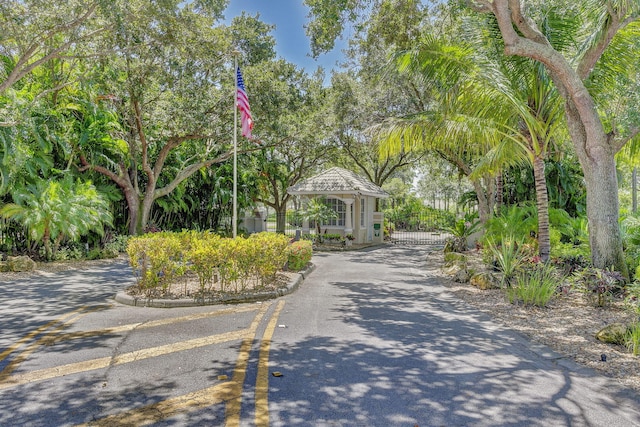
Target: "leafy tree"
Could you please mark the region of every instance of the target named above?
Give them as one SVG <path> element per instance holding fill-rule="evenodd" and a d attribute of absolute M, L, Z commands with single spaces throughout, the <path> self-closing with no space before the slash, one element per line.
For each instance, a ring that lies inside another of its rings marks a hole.
<path fill-rule="evenodd" d="M 40 67 L 55 59 L 86 55 L 88 46 L 95 46 L 106 30 L 105 21 L 98 18 L 102 7 L 109 7 L 111 2 L 72 0 L 56 3 L 54 8 L 49 2 L 34 0 L 4 0 L 0 5 L 0 42 L 0 94 Z"/>
<path fill-rule="evenodd" d="M 282 60 L 258 64 L 247 71 L 248 76 L 260 90 L 252 99 L 252 111 L 260 120 L 260 125 L 254 133 L 260 139 L 262 146 L 246 164 L 256 171 L 256 183 L 260 191 L 255 200 L 273 208 L 276 213 L 276 231 L 281 233 L 285 232 L 287 207 L 292 198 L 287 189 L 312 173 L 330 157 L 331 150 L 327 143 L 328 128 L 326 98 L 326 90 L 322 85 L 323 76 L 320 72 L 311 77 L 295 66 Z"/>
<path fill-rule="evenodd" d="M 382 79 L 371 74 L 361 69 L 357 74 L 349 73 L 335 74 L 332 80 L 332 100 L 335 124 L 332 137 L 339 154 L 335 162 L 343 167 L 360 171 L 373 183 L 381 187 L 390 179 L 409 166 L 415 166 L 424 155 L 424 150 L 401 150 L 397 152 L 385 151 L 379 140 L 371 130 L 386 118 L 401 111 L 409 111 L 414 107 L 407 102 L 406 93 L 408 89 L 406 85 L 390 83 L 390 80 L 398 82 L 403 80 L 397 79 Z M 350 102 L 343 102 L 346 98 Z"/>
<path fill-rule="evenodd" d="M 619 207 L 618 202 L 614 155 L 640 132 L 640 126 L 625 127 L 626 121 L 619 118 L 631 115 L 631 107 L 623 111 L 611 109 L 613 105 L 621 106 L 619 85 L 626 73 L 634 73 L 637 66 L 637 38 L 640 14 L 640 3 L 623 0 L 590 1 L 570 5 L 563 2 L 560 8 L 553 0 L 534 8 L 524 8 L 523 0 L 466 0 L 466 5 L 475 12 L 492 14 L 496 19 L 504 44 L 504 54 L 530 58 L 543 64 L 564 102 L 565 118 L 575 151 L 584 173 L 587 195 L 587 214 L 590 226 L 590 242 L 593 264 L 602 268 L 612 266 L 626 273 L 619 227 L 617 221 Z M 306 0 L 314 19 L 308 28 L 324 30 L 324 38 L 312 39 L 321 49 L 331 45 L 336 36 L 340 34 L 344 23 L 355 18 L 359 11 L 368 11 L 377 7 L 381 1 L 352 0 L 330 5 L 321 0 Z M 540 29 L 541 18 L 551 13 L 561 18 L 564 25 L 548 38 Z M 574 40 L 565 50 L 553 45 L 553 41 L 556 36 Z"/>
<path fill-rule="evenodd" d="M 180 184 L 200 170 L 225 161 L 233 155 L 230 135 L 232 127 L 233 72 L 228 68 L 232 44 L 232 30 L 218 23 L 225 4 L 223 0 L 187 3 L 175 0 L 160 3 L 144 0 L 114 4 L 109 17 L 114 24 L 110 62 L 104 66 L 98 63 L 92 70 L 96 87 L 102 87 L 104 92 L 84 101 L 91 110 L 91 103 L 103 102 L 122 118 L 122 130 L 116 134 L 117 145 L 93 139 L 79 140 L 71 147 L 79 160 L 79 170 L 99 173 L 113 181 L 122 191 L 127 202 L 130 234 L 140 233 L 147 225 L 155 201 L 173 192 Z M 239 151 L 253 148 L 240 146 Z"/>
<path fill-rule="evenodd" d="M 591 254 L 594 265 L 601 268 L 613 266 L 627 276 L 627 270 L 622 249 L 622 241 L 617 219 L 619 208 L 614 156 L 627 142 L 640 132 L 640 128 L 622 129 L 614 122 L 602 117 L 603 107 L 612 102 L 601 102 L 605 93 L 611 97 L 611 85 L 607 81 L 615 80 L 615 76 L 634 69 L 637 64 L 637 54 L 632 48 L 640 23 L 640 3 L 614 0 L 602 1 L 591 1 L 571 7 L 565 7 L 558 11 L 566 24 L 563 31 L 572 35 L 580 49 L 564 50 L 555 47 L 550 39 L 541 31 L 531 10 L 525 10 L 521 0 L 469 0 L 469 5 L 477 11 L 495 16 L 505 45 L 504 54 L 530 58 L 543 63 L 565 103 L 565 115 L 572 141 L 584 173 L 587 195 L 587 214 L 589 221 Z"/>

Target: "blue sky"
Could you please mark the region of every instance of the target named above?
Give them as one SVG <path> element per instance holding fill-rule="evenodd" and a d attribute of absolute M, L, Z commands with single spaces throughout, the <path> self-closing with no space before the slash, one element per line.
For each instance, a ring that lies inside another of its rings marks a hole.
<path fill-rule="evenodd" d="M 240 15 L 243 10 L 252 16 L 259 12 L 261 21 L 277 26 L 272 33 L 276 40 L 276 49 L 278 56 L 305 69 L 308 73 L 312 73 L 318 66 L 322 66 L 325 70 L 327 77 L 331 75 L 330 70 L 335 67 L 335 62 L 342 58 L 341 49 L 346 43 L 338 41 L 336 44 L 340 46 L 327 54 L 323 54 L 316 60 L 310 57 L 311 52 L 309 40 L 305 33 L 304 26 L 307 22 L 308 8 L 303 4 L 303 0 L 230 0 L 229 5 L 225 12 L 225 18 L 228 22 L 234 17 Z"/>

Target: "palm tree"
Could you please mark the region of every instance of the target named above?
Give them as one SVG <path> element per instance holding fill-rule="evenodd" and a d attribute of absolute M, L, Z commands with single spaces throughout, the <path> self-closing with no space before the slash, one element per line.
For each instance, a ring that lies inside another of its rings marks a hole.
<path fill-rule="evenodd" d="M 318 242 L 322 242 L 321 226 L 325 222 L 338 217 L 337 213 L 321 200 L 317 198 L 310 201 L 303 213 L 303 218 L 310 221 L 315 221 Z"/>
<path fill-rule="evenodd" d="M 491 188 L 492 181 L 490 177 L 498 174 L 506 166 L 522 162 L 529 162 L 533 167 L 535 177 L 538 214 L 538 232 L 539 254 L 543 261 L 549 260 L 550 244 L 547 189 L 544 168 L 554 136 L 562 134 L 562 105 L 561 100 L 542 67 L 531 60 L 518 59 L 508 59 L 501 55 L 492 57 L 478 45 L 475 49 L 462 43 L 452 44 L 436 39 L 430 39 L 428 44 L 420 46 L 418 51 L 404 58 L 407 69 L 423 72 L 428 79 L 450 80 L 452 75 L 457 77 L 457 86 L 464 89 L 455 92 L 454 98 L 446 84 L 447 93 L 442 96 L 450 102 L 440 105 L 442 118 L 436 121 L 416 122 L 412 117 L 394 121 L 393 126 L 401 131 L 388 133 L 389 140 L 399 136 L 405 140 L 411 139 L 420 144 L 427 144 L 459 167 L 474 182 L 484 178 L 487 188 Z M 481 219 L 486 221 L 486 213 L 480 210 Z M 479 202 L 486 198 L 486 194 L 479 194 Z M 484 143 L 469 143 L 469 141 L 484 141 Z M 470 160 L 462 162 L 466 155 Z"/>
<path fill-rule="evenodd" d="M 40 180 L 35 185 L 15 190 L 12 195 L 15 203 L 7 204 L 0 209 L 0 216 L 18 221 L 27 229 L 32 239 L 43 242 L 46 260 L 51 260 L 64 238 L 75 240 L 93 230 L 102 235 L 104 224 L 111 224 L 112 217 L 107 200 L 99 194 L 91 182 L 74 182 L 72 178 L 66 178 L 61 181 L 54 181 Z"/>

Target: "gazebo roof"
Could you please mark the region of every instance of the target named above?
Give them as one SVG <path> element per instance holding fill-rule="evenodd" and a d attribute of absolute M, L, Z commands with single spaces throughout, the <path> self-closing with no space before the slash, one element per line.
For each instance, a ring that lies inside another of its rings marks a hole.
<path fill-rule="evenodd" d="M 317 175 L 302 181 L 295 185 L 288 188 L 288 193 L 296 195 L 322 195 L 345 194 L 362 195 L 371 196 L 379 198 L 385 198 L 389 196 L 383 189 L 364 178 L 351 171 L 337 167 L 333 167 Z"/>

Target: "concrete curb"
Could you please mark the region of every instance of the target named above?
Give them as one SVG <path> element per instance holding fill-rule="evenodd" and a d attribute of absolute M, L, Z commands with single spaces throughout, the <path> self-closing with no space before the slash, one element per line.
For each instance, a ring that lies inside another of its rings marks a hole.
<path fill-rule="evenodd" d="M 115 301 L 127 305 L 141 307 L 166 308 L 187 307 L 193 307 L 211 305 L 235 304 L 262 301 L 273 299 L 289 294 L 297 290 L 306 277 L 315 269 L 315 265 L 310 263 L 306 269 L 298 272 L 286 287 L 278 289 L 274 291 L 243 294 L 231 294 L 216 300 L 205 301 L 192 299 L 153 299 L 129 296 L 124 290 L 118 292 L 115 296 Z"/>

